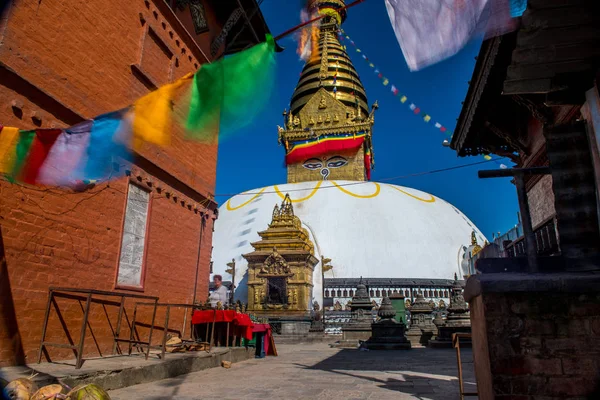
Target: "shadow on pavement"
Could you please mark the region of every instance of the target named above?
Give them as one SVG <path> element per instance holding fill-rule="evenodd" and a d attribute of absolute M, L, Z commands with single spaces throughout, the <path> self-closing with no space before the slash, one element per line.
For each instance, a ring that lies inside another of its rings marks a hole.
<path fill-rule="evenodd" d="M 453 397 L 460 398 L 458 380 L 457 364 L 454 350 L 415 349 L 408 351 L 377 351 L 363 352 L 352 349 L 343 349 L 333 355 L 311 366 L 296 363 L 297 366 L 307 369 L 325 371 L 374 383 L 381 388 L 419 398 L 435 400 L 446 400 Z M 464 392 L 475 392 L 476 388 L 471 353 L 462 354 L 463 360 Z M 381 374 L 382 371 L 388 373 L 389 377 Z"/>

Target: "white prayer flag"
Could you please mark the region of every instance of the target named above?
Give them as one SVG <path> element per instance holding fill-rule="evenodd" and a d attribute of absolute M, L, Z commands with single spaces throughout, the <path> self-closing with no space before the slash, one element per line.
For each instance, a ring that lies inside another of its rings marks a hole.
<path fill-rule="evenodd" d="M 395 33 L 410 70 L 415 71 L 431 65 L 458 53 L 471 39 L 480 34 L 489 37 L 504 34 L 516 28 L 516 20 L 510 20 L 510 7 L 507 0 L 385 0 L 386 8 Z"/>

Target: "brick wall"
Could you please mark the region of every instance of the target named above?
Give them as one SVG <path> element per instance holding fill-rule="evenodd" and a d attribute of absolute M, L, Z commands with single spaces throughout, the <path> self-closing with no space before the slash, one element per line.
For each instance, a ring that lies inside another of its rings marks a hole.
<path fill-rule="evenodd" d="M 554 199 L 554 195 L 552 187 L 552 175 L 544 175 L 528 192 L 528 199 L 531 216 L 532 224 L 534 228 L 555 214 Z"/>
<path fill-rule="evenodd" d="M 600 294 L 576 292 L 567 293 L 533 292 L 486 293 L 482 294 L 493 389 L 496 399 L 580 399 L 597 394 L 600 382 Z"/>
<path fill-rule="evenodd" d="M 89 288 L 114 291 L 122 233 L 128 181 L 133 180 L 151 191 L 151 205 L 146 247 L 144 287 L 142 291 L 121 291 L 161 297 L 160 302 L 192 302 L 197 264 L 199 268 L 198 296 L 202 299 L 207 295 L 213 221 L 211 212 L 195 205 L 201 203 L 214 191 L 217 145 L 184 142 L 176 130 L 172 145 L 165 149 L 145 145 L 129 177 L 98 185 L 81 193 L 0 182 L 0 231 L 3 257 L 0 272 L 3 290 L 0 299 L 0 366 L 34 361 L 39 343 L 49 286 Z M 69 126 L 85 119 L 126 106 L 158 85 L 174 80 L 205 62 L 202 53 L 162 0 L 96 1 L 22 0 L 9 7 L 7 19 L 0 22 L 0 124 L 24 128 Z M 92 304 L 84 356 L 107 355 L 112 349 L 112 336 L 116 326 L 118 303 L 104 301 Z M 84 304 L 76 299 L 59 298 L 51 310 L 47 341 L 78 342 Z M 120 337 L 128 337 L 134 302 L 128 301 Z M 200 211 L 208 211 L 199 264 L 197 260 L 200 239 Z M 49 348 L 49 356 L 54 360 L 74 357 L 70 350 Z M 180 327 L 184 311 L 175 310 L 171 327 Z M 150 324 L 149 312 L 138 312 L 137 320 Z M 164 310 L 159 311 L 156 322 L 160 327 L 164 320 Z M 149 330 L 138 327 L 142 340 Z M 209 25 L 214 29 L 215 19 L 208 14 Z M 166 198 L 166 192 L 174 193 L 178 199 Z"/>

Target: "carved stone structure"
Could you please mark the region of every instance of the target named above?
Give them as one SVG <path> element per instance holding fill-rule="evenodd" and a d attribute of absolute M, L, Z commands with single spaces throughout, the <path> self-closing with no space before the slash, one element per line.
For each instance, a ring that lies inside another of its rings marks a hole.
<path fill-rule="evenodd" d="M 313 276 L 314 268 L 318 261 L 314 254 L 314 247 L 309 237 L 308 231 L 302 227 L 300 219 L 295 215 L 290 197 L 286 195 L 281 205 L 274 207 L 272 219 L 268 229 L 259 233 L 261 240 L 251 244 L 256 251 L 242 256 L 248 261 L 248 309 L 258 316 L 267 316 L 272 321 L 281 318 L 302 322 L 300 326 L 291 327 L 290 332 L 286 332 L 286 326 L 282 325 L 282 332 L 287 333 L 307 333 L 310 327 L 313 305 L 312 300 Z"/>
<path fill-rule="evenodd" d="M 342 329 L 343 338 L 339 345 L 341 347 L 356 348 L 360 341 L 367 341 L 371 336 L 371 324 L 373 323 L 372 310 L 373 306 L 370 299 L 366 286 L 361 282 L 357 287 L 356 293 L 352 299 L 350 307 L 351 311 L 351 316 L 350 320 Z"/>
<path fill-rule="evenodd" d="M 464 298 L 463 291 L 463 287 L 456 278 L 454 284 L 451 290 L 452 293 L 449 306 L 447 309 L 448 313 L 445 321 L 438 325 L 438 333 L 437 337 L 429 342 L 430 347 L 443 347 L 452 348 L 452 333 L 471 333 L 471 324 L 469 310 L 468 306 Z M 471 342 L 466 339 L 461 339 L 461 346 L 470 346 Z"/>
<path fill-rule="evenodd" d="M 399 322 L 395 320 L 397 310 L 393 307 L 391 299 L 387 296 L 383 298 L 382 303 L 378 311 L 378 317 L 381 319 L 371 325 L 372 335 L 370 339 L 365 344 L 368 349 L 373 350 L 406 350 L 411 348 L 411 344 L 407 339 L 405 335 L 405 326 L 403 322 Z"/>
<path fill-rule="evenodd" d="M 406 335 L 413 347 L 422 347 L 427 345 L 429 341 L 433 336 L 437 329 L 432 320 L 433 310 L 421 293 L 419 293 L 413 305 L 411 305 L 410 310 L 411 316 L 410 327 Z"/>

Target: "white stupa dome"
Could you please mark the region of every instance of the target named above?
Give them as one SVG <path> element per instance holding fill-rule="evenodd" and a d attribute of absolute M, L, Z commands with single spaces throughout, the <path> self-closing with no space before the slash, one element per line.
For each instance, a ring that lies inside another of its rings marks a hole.
<path fill-rule="evenodd" d="M 485 237 L 465 215 L 446 201 L 427 193 L 406 187 L 374 182 L 320 181 L 270 186 L 234 196 L 220 207 L 213 237 L 213 273 L 223 275 L 223 280 L 230 280 L 231 276 L 225 272 L 226 264 L 234 258 L 236 263 L 235 298 L 247 302 L 247 261 L 241 256 L 253 251 L 251 243 L 261 240 L 257 232 L 266 230 L 271 221 L 274 206 L 281 203 L 287 193 L 291 196 L 295 213 L 309 232 L 315 247 L 315 257 L 330 257 L 333 269 L 325 273 L 325 278 L 410 278 L 453 279 L 455 272 L 460 278 L 466 273 L 460 266 L 466 248 L 471 245 L 471 235 L 474 230 L 478 243 L 483 244 Z M 313 297 L 321 304 L 321 263 L 315 267 Z"/>

